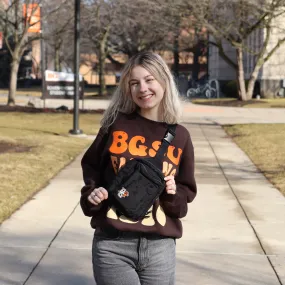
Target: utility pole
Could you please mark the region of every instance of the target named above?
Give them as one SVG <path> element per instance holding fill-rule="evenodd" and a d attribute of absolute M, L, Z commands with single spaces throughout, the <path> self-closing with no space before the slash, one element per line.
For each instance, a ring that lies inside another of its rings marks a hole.
<path fill-rule="evenodd" d="M 80 0 L 75 0 L 75 10 L 74 35 L 75 33 L 74 40 L 74 98 L 73 119 L 73 129 L 69 131 L 71 133 L 69 134 L 77 135 L 82 134 L 82 130 L 79 129 L 79 121 L 78 123 L 79 115 L 79 63 L 80 57 L 79 59 L 80 53 L 79 49 L 80 47 Z"/>

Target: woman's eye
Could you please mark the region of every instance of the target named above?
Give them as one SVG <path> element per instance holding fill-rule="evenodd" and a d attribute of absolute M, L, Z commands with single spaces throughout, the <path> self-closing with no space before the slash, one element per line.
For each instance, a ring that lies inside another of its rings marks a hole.
<path fill-rule="evenodd" d="M 150 82 L 154 80 L 153 78 L 151 78 L 146 80 L 148 81 L 146 82 Z"/>
<path fill-rule="evenodd" d="M 139 83 L 134 82 L 130 84 L 132 85 L 130 86 L 135 86 Z"/>

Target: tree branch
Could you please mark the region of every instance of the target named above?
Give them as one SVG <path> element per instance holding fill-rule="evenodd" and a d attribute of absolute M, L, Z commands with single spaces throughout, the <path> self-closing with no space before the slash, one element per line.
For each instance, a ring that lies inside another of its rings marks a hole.
<path fill-rule="evenodd" d="M 234 69 L 237 70 L 238 66 L 237 65 L 231 58 L 227 56 L 225 52 L 223 47 L 222 42 L 221 40 L 215 41 L 217 42 L 213 42 L 209 41 L 209 44 L 211 44 L 217 47 L 219 51 L 219 55 Z"/>
<path fill-rule="evenodd" d="M 123 64 L 112 57 L 112 55 L 108 53 L 107 57 L 111 62 L 112 63 L 116 65 L 123 66 Z"/>

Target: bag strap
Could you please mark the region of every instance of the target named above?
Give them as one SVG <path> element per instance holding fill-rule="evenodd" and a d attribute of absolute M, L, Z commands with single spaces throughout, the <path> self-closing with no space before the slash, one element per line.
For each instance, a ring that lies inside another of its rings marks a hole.
<path fill-rule="evenodd" d="M 177 124 L 168 124 L 168 128 L 162 140 L 161 141 L 161 145 L 159 149 L 154 158 L 155 159 L 157 163 L 161 163 L 166 152 L 173 139 L 175 138 L 175 134 Z"/>

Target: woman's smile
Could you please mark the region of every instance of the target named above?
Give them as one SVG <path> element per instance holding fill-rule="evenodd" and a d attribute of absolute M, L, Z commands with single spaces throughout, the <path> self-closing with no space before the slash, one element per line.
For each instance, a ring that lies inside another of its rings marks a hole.
<path fill-rule="evenodd" d="M 142 100 L 144 101 L 148 101 L 153 95 L 154 94 L 146 94 L 148 95 L 143 95 L 138 98 Z"/>

